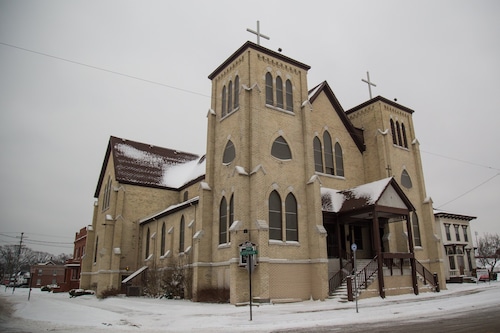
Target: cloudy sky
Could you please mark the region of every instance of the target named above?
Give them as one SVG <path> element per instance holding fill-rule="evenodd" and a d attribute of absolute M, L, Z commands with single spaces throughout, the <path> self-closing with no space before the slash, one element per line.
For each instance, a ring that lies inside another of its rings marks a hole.
<path fill-rule="evenodd" d="M 386 97 L 414 110 L 414 120 L 422 154 L 427 193 L 441 210 L 478 217 L 471 223 L 473 231 L 500 233 L 500 222 L 496 208 L 500 205 L 500 116 L 498 99 L 500 86 L 500 1 L 488 1 L 201 1 L 0 1 L 0 245 L 19 243 L 19 233 L 25 232 L 27 247 L 54 253 L 71 253 L 75 232 L 91 223 L 95 188 L 110 135 L 199 154 L 206 152 L 206 115 L 210 105 L 210 73 L 247 40 L 257 41 L 246 29 L 255 29 L 259 19 L 261 31 L 272 39 L 261 41 L 262 45 L 311 66 L 308 77 L 309 88 L 327 79 L 345 111 L 369 99 L 367 86 L 361 80 L 368 70 L 374 83 L 373 94 Z"/>

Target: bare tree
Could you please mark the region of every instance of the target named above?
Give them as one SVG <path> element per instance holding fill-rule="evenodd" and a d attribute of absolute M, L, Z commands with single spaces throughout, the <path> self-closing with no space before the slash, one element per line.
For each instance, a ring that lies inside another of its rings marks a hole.
<path fill-rule="evenodd" d="M 484 267 L 489 268 L 490 274 L 491 275 L 495 266 L 500 259 L 500 235 L 487 233 L 476 241 L 478 242 L 477 247 L 478 254 L 477 258 L 481 263 Z"/>

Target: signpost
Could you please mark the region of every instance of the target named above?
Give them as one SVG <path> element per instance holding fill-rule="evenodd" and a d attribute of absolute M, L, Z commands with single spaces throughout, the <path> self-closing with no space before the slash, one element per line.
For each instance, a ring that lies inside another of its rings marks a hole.
<path fill-rule="evenodd" d="M 241 249 L 240 254 L 242 257 L 246 257 L 246 266 L 248 271 L 249 277 L 249 294 L 250 316 L 250 321 L 252 321 L 252 280 L 251 275 L 252 277 L 252 272 L 254 269 L 253 256 L 257 254 L 259 252 L 255 249 L 254 245 L 250 242 L 246 242 L 240 249 Z"/>
<path fill-rule="evenodd" d="M 354 243 L 352 244 L 351 245 L 351 249 L 353 252 L 353 265 L 354 277 L 355 293 L 354 298 L 355 296 L 356 307 L 356 311 L 358 314 L 358 291 L 357 276 L 356 257 L 357 245 L 358 244 Z"/>

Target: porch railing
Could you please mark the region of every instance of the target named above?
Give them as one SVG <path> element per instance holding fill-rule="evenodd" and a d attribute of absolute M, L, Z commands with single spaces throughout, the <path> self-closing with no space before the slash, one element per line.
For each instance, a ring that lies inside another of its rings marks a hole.
<path fill-rule="evenodd" d="M 435 291 L 438 292 L 440 291 L 438 278 L 437 274 L 432 273 L 426 268 L 417 260 L 415 259 L 416 270 L 418 274 L 420 274 L 424 279 L 424 284 L 430 283 L 429 284 L 434 287 Z"/>
<path fill-rule="evenodd" d="M 352 263 L 349 261 L 345 261 L 342 268 L 329 279 L 329 290 L 330 294 L 334 292 L 337 288 L 341 286 L 342 284 L 351 273 L 352 269 Z"/>
<path fill-rule="evenodd" d="M 368 286 L 368 282 L 372 276 L 373 276 L 377 273 L 378 269 L 377 256 L 375 256 L 369 263 L 356 273 L 356 279 L 358 284 L 358 288 L 360 289 L 362 288 L 366 289 Z"/>

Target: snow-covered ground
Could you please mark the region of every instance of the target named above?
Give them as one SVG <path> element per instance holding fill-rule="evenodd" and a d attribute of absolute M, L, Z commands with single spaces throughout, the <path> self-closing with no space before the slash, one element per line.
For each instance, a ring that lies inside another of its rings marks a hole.
<path fill-rule="evenodd" d="M 174 300 L 127 297 L 116 297 L 100 300 L 93 296 L 89 295 L 72 298 L 66 293 L 53 294 L 34 289 L 28 302 L 28 289 L 16 289 L 14 295 L 11 289 L 0 288 L 0 332 L 19 332 L 19 328 L 32 332 L 46 331 L 69 332 L 126 332 L 130 331 L 151 332 L 190 332 L 194 331 L 213 332 L 268 332 L 279 329 L 296 328 L 330 325 L 343 325 L 356 322 L 361 323 L 424 317 L 459 314 L 465 311 L 478 311 L 500 305 L 500 282 L 494 281 L 477 284 L 449 284 L 448 289 L 437 293 L 423 293 L 419 295 L 407 295 L 359 300 L 359 312 L 356 314 L 355 303 L 341 303 L 336 300 L 318 301 L 307 301 L 298 303 L 261 305 L 253 308 L 253 320 L 250 321 L 249 306 L 236 307 L 228 304 L 216 304 L 196 303 L 184 300 Z M 10 308 L 11 314 L 6 316 Z"/>

